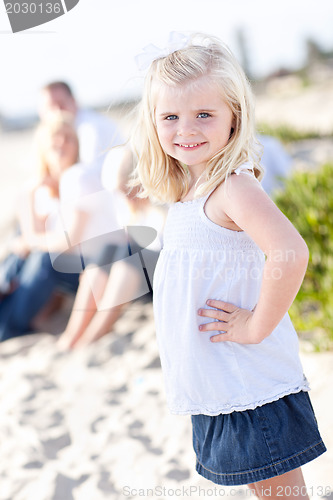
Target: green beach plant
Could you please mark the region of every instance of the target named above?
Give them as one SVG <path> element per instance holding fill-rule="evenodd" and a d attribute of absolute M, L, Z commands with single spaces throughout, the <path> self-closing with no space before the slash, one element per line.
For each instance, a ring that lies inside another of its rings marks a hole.
<path fill-rule="evenodd" d="M 285 144 L 298 141 L 321 138 L 324 136 L 318 131 L 313 130 L 301 131 L 287 124 L 282 124 L 274 126 L 266 123 L 260 123 L 257 127 L 258 132 L 262 134 L 271 136 L 275 137 Z"/>
<path fill-rule="evenodd" d="M 279 207 L 292 222 L 306 241 L 310 252 L 309 264 L 303 284 L 290 310 L 290 314 L 296 329 L 301 334 L 308 334 L 315 349 L 320 350 L 333 348 L 333 221 L 333 163 L 327 163 L 312 171 L 296 171 L 286 180 L 284 190 L 275 194 L 275 201 Z"/>

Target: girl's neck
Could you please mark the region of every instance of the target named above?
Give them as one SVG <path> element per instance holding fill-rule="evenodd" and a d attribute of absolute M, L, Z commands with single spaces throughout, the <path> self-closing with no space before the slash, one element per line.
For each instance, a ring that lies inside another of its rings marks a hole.
<path fill-rule="evenodd" d="M 186 194 L 180 201 L 189 201 L 194 199 L 195 192 L 198 187 L 201 183 L 199 182 L 197 185 L 194 181 L 194 183 L 190 183 L 189 189 Z"/>
<path fill-rule="evenodd" d="M 199 186 L 205 181 L 204 177 L 203 172 L 201 172 L 196 175 L 191 173 L 190 177 L 189 186 L 188 192 L 186 193 L 185 198 L 193 198 L 194 194 L 194 193 Z"/>

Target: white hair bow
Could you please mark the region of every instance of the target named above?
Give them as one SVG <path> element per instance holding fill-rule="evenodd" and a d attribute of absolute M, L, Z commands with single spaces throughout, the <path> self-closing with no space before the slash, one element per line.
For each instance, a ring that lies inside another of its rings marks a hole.
<path fill-rule="evenodd" d="M 161 49 L 152 44 L 150 44 L 143 48 L 143 52 L 137 55 L 135 58 L 137 65 L 140 70 L 146 70 L 154 60 L 165 57 L 176 51 L 186 47 L 189 41 L 189 37 L 183 34 L 178 32 L 172 31 L 169 36 L 168 44 L 165 48 Z"/>

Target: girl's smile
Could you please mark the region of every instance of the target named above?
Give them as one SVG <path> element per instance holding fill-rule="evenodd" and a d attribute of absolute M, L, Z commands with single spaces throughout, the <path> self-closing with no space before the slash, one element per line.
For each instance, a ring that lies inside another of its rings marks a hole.
<path fill-rule="evenodd" d="M 205 142 L 201 142 L 203 143 L 187 144 L 179 144 L 177 145 L 181 148 L 190 149 L 196 149 L 205 144 Z"/>
<path fill-rule="evenodd" d="M 218 88 L 208 77 L 204 76 L 188 84 L 176 87 L 170 87 L 162 85 L 158 96 L 155 114 L 157 132 L 161 146 L 166 153 L 191 168 L 192 173 L 202 173 L 206 166 L 207 162 L 227 144 L 230 136 L 233 119 L 232 111 L 222 96 Z"/>

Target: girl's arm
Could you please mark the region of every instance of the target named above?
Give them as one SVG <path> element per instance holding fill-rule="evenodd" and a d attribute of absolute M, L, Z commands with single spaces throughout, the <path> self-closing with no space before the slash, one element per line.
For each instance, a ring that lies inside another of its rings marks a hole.
<path fill-rule="evenodd" d="M 216 319 L 225 323 L 212 322 L 201 326 L 201 331 L 217 330 L 226 332 L 212 337 L 212 341 L 232 341 L 242 343 L 259 343 L 270 334 L 279 323 L 288 310 L 297 294 L 303 280 L 308 261 L 308 250 L 305 242 L 291 223 L 275 205 L 262 189 L 258 181 L 253 176 L 243 175 L 231 175 L 225 186 L 219 186 L 219 197 L 215 197 L 223 212 L 252 238 L 265 254 L 267 258 L 265 263 L 260 296 L 254 311 L 250 311 L 219 301 L 207 301 L 208 305 L 217 309 L 203 309 L 199 311 L 200 315 Z"/>

